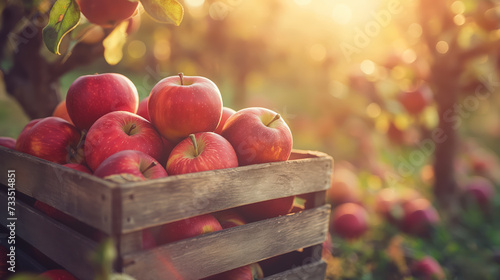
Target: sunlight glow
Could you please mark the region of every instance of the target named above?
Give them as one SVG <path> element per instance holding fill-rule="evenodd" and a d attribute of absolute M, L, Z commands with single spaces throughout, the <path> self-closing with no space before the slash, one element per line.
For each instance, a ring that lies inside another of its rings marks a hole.
<path fill-rule="evenodd" d="M 321 44 L 315 44 L 311 46 L 309 51 L 311 58 L 315 61 L 320 62 L 324 60 L 326 56 L 326 51 L 325 47 Z"/>
<path fill-rule="evenodd" d="M 294 1 L 297 5 L 302 6 L 308 5 L 311 1 L 312 0 L 294 0 Z"/>
<path fill-rule="evenodd" d="M 444 54 L 448 52 L 449 48 L 449 46 L 447 42 L 445 41 L 439 41 L 436 45 L 436 49 L 439 53 Z"/>
<path fill-rule="evenodd" d="M 451 8 L 452 12 L 456 14 L 463 14 L 465 11 L 465 4 L 461 1 L 456 1 L 452 3 Z"/>
<path fill-rule="evenodd" d="M 139 40 L 132 40 L 128 45 L 127 49 L 129 56 L 135 59 L 136 59 L 140 58 L 144 56 L 146 52 L 146 47 L 145 43 Z"/>
<path fill-rule="evenodd" d="M 408 32 L 410 36 L 417 38 L 419 38 L 422 34 L 423 30 L 421 25 L 417 23 L 412 23 L 408 28 Z"/>
<path fill-rule="evenodd" d="M 157 41 L 154 46 L 154 55 L 157 60 L 162 61 L 169 60 L 171 51 L 169 41 L 165 39 L 163 39 L 158 41 Z"/>
<path fill-rule="evenodd" d="M 185 0 L 183 1 L 187 4 L 186 5 L 193 7 L 199 7 L 203 5 L 205 1 L 206 0 Z"/>
<path fill-rule="evenodd" d="M 379 117 L 382 111 L 380 107 L 377 103 L 370 103 L 366 108 L 366 115 L 367 113 L 368 117 L 372 118 L 376 119 L 375 118 Z"/>
<path fill-rule="evenodd" d="M 375 71 L 375 64 L 373 61 L 369 60 L 365 60 L 361 63 L 360 68 L 361 70 L 364 74 L 369 75 L 373 74 Z"/>
<path fill-rule="evenodd" d="M 338 23 L 344 25 L 348 23 L 349 23 L 352 18 L 352 9 L 348 6 L 344 4 L 337 4 L 334 8 L 332 14 L 333 19 Z"/>
<path fill-rule="evenodd" d="M 460 26 L 464 24 L 465 24 L 466 20 L 465 16 L 462 14 L 458 14 L 454 16 L 453 20 L 456 25 Z"/>
<path fill-rule="evenodd" d="M 412 49 L 406 49 L 402 54 L 402 59 L 404 63 L 410 64 L 414 62 L 417 58 L 417 56 L 414 50 Z"/>

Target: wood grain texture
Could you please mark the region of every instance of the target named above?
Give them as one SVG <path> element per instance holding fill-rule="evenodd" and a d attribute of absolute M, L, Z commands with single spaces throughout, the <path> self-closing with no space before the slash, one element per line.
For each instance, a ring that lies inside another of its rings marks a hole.
<path fill-rule="evenodd" d="M 259 261 L 263 259 L 321 243 L 325 240 L 328 230 L 329 204 L 320 207 L 304 211 L 296 214 L 278 217 L 232 228 L 161 246 L 152 250 L 128 254 L 123 257 L 124 272 L 142 280 L 159 279 L 198 279 Z"/>
<path fill-rule="evenodd" d="M 91 266 L 88 262 L 88 254 L 94 250 L 98 246 L 95 242 L 62 224 L 40 213 L 24 203 L 20 201 L 16 201 L 15 214 L 16 219 L 15 224 L 16 236 L 26 241 L 76 276 L 78 278 L 84 280 L 90 280 L 94 279 L 93 271 Z M 4 227 L 9 223 L 6 211 L 0 211 L 0 222 Z M 7 205 L 7 196 L 5 192 L 0 192 L 0 205 Z"/>
<path fill-rule="evenodd" d="M 6 174 L 7 170 L 15 170 L 16 174 L 16 190 L 50 205 L 76 218 L 81 221 L 101 230 L 108 233 L 112 232 L 110 221 L 114 219 L 112 209 L 112 197 L 115 188 L 113 184 L 94 176 L 65 167 L 60 165 L 9 149 L 0 146 L 0 171 Z M 0 183 L 7 186 L 7 176 L 0 176 Z"/>
<path fill-rule="evenodd" d="M 308 264 L 288 270 L 284 272 L 280 273 L 264 278 L 263 280 L 324 280 L 325 278 L 326 267 L 326 263 L 320 260 L 320 261 L 313 263 Z"/>
<path fill-rule="evenodd" d="M 190 217 L 222 210 L 256 202 L 311 192 L 323 191 L 329 188 L 332 165 L 332 159 L 328 156 L 316 157 L 311 154 L 302 154 L 303 157 L 310 156 L 310 158 L 280 162 L 254 165 L 222 170 L 218 170 L 173 176 L 152 181 L 131 183 L 122 185 L 121 189 L 123 214 L 121 224 L 115 227 L 122 226 L 122 232 L 129 232 Z"/>

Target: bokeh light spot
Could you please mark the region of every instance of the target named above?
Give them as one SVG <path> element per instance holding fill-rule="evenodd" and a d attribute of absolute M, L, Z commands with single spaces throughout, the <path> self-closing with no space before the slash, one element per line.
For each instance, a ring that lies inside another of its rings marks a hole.
<path fill-rule="evenodd" d="M 222 20 L 226 18 L 229 13 L 230 7 L 226 4 L 223 2 L 218 1 L 213 3 L 212 3 L 209 8 L 209 14 L 212 19 L 217 20 Z"/>
<path fill-rule="evenodd" d="M 379 117 L 382 111 L 380 107 L 377 103 L 370 103 L 366 108 L 366 114 L 371 118 L 375 118 Z"/>
<path fill-rule="evenodd" d="M 333 19 L 338 23 L 344 25 L 348 23 L 349 23 L 352 18 L 352 11 L 350 7 L 344 4 L 339 4 L 334 7 L 332 14 Z"/>
<path fill-rule="evenodd" d="M 454 16 L 453 20 L 456 25 L 460 26 L 464 24 L 465 24 L 466 20 L 465 16 L 463 14 L 459 14 Z"/>
<path fill-rule="evenodd" d="M 169 60 L 171 51 L 169 41 L 165 39 L 162 40 L 159 40 L 155 43 L 154 48 L 154 55 L 157 60 L 162 61 Z"/>
<path fill-rule="evenodd" d="M 199 7 L 203 5 L 205 1 L 206 0 L 185 0 L 183 1 L 187 4 L 186 5 L 193 7 Z"/>
<path fill-rule="evenodd" d="M 132 40 L 128 45 L 127 50 L 130 57 L 136 59 L 140 58 L 144 56 L 146 52 L 146 46 L 143 41 L 137 40 Z"/>
<path fill-rule="evenodd" d="M 365 60 L 360 64 L 360 68 L 361 70 L 364 74 L 369 75 L 373 74 L 375 71 L 375 64 L 373 61 L 369 60 Z"/>
<path fill-rule="evenodd" d="M 419 38 L 422 34 L 423 30 L 421 25 L 417 23 L 412 23 L 408 28 L 408 32 L 410 36 L 417 38 Z"/>
<path fill-rule="evenodd" d="M 405 63 L 409 64 L 414 62 L 417 58 L 417 56 L 414 50 L 410 49 L 406 49 L 402 54 L 402 59 Z"/>
<path fill-rule="evenodd" d="M 456 1 L 452 3 L 451 8 L 452 12 L 456 14 L 463 14 L 465 11 L 465 7 L 466 9 L 464 2 L 460 1 Z"/>
<path fill-rule="evenodd" d="M 436 49 L 438 53 L 444 54 L 448 52 L 449 48 L 449 46 L 447 42 L 445 41 L 439 41 L 436 45 Z"/>

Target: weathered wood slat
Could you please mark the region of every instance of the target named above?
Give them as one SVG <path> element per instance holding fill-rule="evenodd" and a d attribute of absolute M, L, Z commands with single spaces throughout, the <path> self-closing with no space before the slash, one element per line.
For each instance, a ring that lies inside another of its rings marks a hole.
<path fill-rule="evenodd" d="M 204 172 L 174 176 L 148 182 L 140 182 L 123 185 L 121 189 L 123 214 L 122 219 L 122 232 L 128 232 L 169 222 L 189 217 L 271 199 L 305 193 L 321 191 L 328 189 L 330 185 L 330 176 L 332 168 L 332 159 L 326 156 L 319 158 L 311 158 L 274 163 L 261 164 L 230 169 Z"/>
<path fill-rule="evenodd" d="M 298 267 L 264 278 L 263 280 L 324 280 L 325 278 L 326 267 L 326 263 L 320 260 L 320 261 L 313 263 L 308 264 Z"/>
<path fill-rule="evenodd" d="M 291 215 L 283 216 L 248 224 L 201 236 L 161 246 L 153 250 L 128 254 L 123 257 L 124 272 L 142 280 L 159 279 L 197 279 L 229 270 L 270 257 L 321 243 L 325 240 L 328 229 L 328 218 L 330 209 L 329 204 Z"/>
<path fill-rule="evenodd" d="M 64 167 L 60 165 L 9 149 L 0 146 L 0 171 L 5 172 L 5 175 L 0 176 L 0 183 L 7 186 L 7 170 L 15 170 L 16 174 L 16 190 L 36 199 L 46 203 L 76 218 L 81 221 L 101 230 L 105 232 L 111 232 L 111 225 L 110 221 L 113 219 L 111 209 L 111 199 L 114 184 L 88 174 Z"/>
<path fill-rule="evenodd" d="M 84 280 L 94 280 L 92 268 L 88 262 L 88 254 L 94 250 L 98 246 L 95 242 L 62 224 L 36 211 L 31 207 L 20 201 L 16 201 L 15 216 L 18 219 L 15 221 L 15 230 L 16 236 L 21 238 L 39 250 L 53 260 L 64 267 L 78 278 Z M 7 211 L 0 211 L 0 223 L 4 226 L 11 222 L 7 220 Z M 0 192 L 0 205 L 7 205 L 7 196 L 5 192 Z"/>

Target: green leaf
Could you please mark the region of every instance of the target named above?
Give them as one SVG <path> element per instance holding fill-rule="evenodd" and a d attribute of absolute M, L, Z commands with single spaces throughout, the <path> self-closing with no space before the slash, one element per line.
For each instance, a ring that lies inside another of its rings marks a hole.
<path fill-rule="evenodd" d="M 78 5 L 75 0 L 57 0 L 51 9 L 49 17 L 49 21 L 47 25 L 43 30 L 43 39 L 45 44 L 49 50 L 55 54 L 60 54 L 59 49 L 60 44 L 63 37 L 77 26 L 80 20 L 80 10 Z"/>
<path fill-rule="evenodd" d="M 182 21 L 184 13 L 183 6 L 176 0 L 141 0 L 142 6 L 143 4 L 144 9 L 151 17 L 157 21 L 165 23 L 173 24 L 179 26 Z"/>

